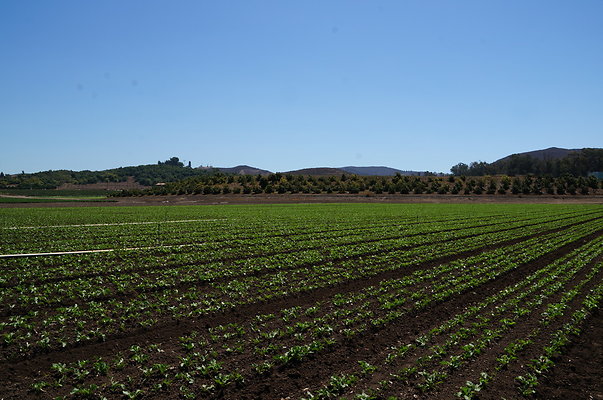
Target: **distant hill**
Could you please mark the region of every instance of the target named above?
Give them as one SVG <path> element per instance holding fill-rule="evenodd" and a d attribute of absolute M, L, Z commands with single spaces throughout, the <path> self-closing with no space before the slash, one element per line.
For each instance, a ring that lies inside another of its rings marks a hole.
<path fill-rule="evenodd" d="M 227 174 L 246 175 L 269 175 L 273 173 L 270 171 L 257 168 L 246 165 L 241 165 L 234 167 L 213 167 L 223 173 Z"/>
<path fill-rule="evenodd" d="M 88 171 L 52 170 L 33 173 L 27 173 L 5 175 L 0 171 L 0 188 L 9 189 L 100 188 L 110 189 L 129 188 L 138 188 L 165 184 L 171 182 L 176 182 L 190 178 L 221 174 L 270 177 L 274 172 L 247 165 L 240 165 L 233 167 L 204 167 L 192 168 L 189 162 L 187 167 L 176 156 L 164 161 L 159 161 L 155 164 L 133 166 L 116 168 L 100 171 Z M 513 154 L 502 158 L 492 163 L 480 161 L 472 162 L 468 165 L 461 162 L 451 167 L 451 172 L 456 176 L 515 175 L 531 174 L 558 177 L 567 174 L 578 176 L 586 176 L 603 172 L 603 148 L 568 149 L 551 147 L 545 149 Z M 345 174 L 363 176 L 394 176 L 398 174 L 405 176 L 435 176 L 442 175 L 428 172 L 406 171 L 384 166 L 347 166 L 342 168 L 322 167 L 306 168 L 279 173 L 282 174 L 316 176 L 340 176 Z"/>
<path fill-rule="evenodd" d="M 300 175 L 323 176 L 329 176 L 345 174 L 350 174 L 362 176 L 394 176 L 398 173 L 404 176 L 421 176 L 426 175 L 426 172 L 412 171 L 405 171 L 389 167 L 381 166 L 368 166 L 366 167 L 352 166 L 338 168 L 326 167 L 307 168 L 284 172 L 284 174 Z"/>
<path fill-rule="evenodd" d="M 363 176 L 393 176 L 398 173 L 404 176 L 419 176 L 425 173 L 414 171 L 404 171 L 388 167 L 382 166 L 370 166 L 366 167 L 350 166 L 338 168 L 345 171 L 348 173 Z"/>
<path fill-rule="evenodd" d="M 563 158 L 567 156 L 572 153 L 580 152 L 584 149 L 567 149 L 555 147 L 551 147 L 546 149 L 531 151 L 520 153 L 515 153 L 495 161 L 491 164 L 494 164 L 504 162 L 508 160 L 514 156 L 528 156 L 542 161 L 549 160 L 555 160 Z"/>
<path fill-rule="evenodd" d="M 176 182 L 188 178 L 203 175 L 213 175 L 219 172 L 230 175 L 255 175 L 268 176 L 274 173 L 270 171 L 247 165 L 240 165 L 233 167 L 214 167 L 210 166 L 193 168 L 186 166 L 177 157 L 173 157 L 168 160 L 154 164 L 122 167 L 99 171 L 90 171 L 52 170 L 39 172 L 7 175 L 0 174 L 0 188 L 37 189 L 53 189 L 57 188 L 86 189 L 98 188 L 107 190 L 132 189 L 164 184 L 170 182 Z M 342 168 L 318 167 L 284 172 L 285 174 L 319 176 L 332 176 L 346 174 L 355 174 L 365 176 L 393 176 L 397 173 L 404 175 L 422 175 L 422 173 L 411 171 L 403 171 L 387 167 L 346 167 Z"/>
<path fill-rule="evenodd" d="M 283 172 L 283 174 L 299 175 L 320 176 L 328 176 L 339 175 L 349 173 L 342 169 L 337 168 L 325 167 L 317 167 L 315 168 L 308 168 L 296 170 L 291 171 Z"/>
<path fill-rule="evenodd" d="M 200 170 L 185 166 L 176 156 L 171 159 L 155 164 L 122 167 L 99 171 L 90 171 L 52 170 L 33 173 L 27 173 L 0 176 L 0 188 L 39 189 L 72 188 L 99 188 L 143 186 L 151 186 L 161 183 L 178 181 L 188 177 L 215 173 L 212 171 Z"/>
<path fill-rule="evenodd" d="M 546 175 L 557 177 L 567 174 L 584 177 L 590 174 L 603 171 L 603 148 L 568 149 L 552 147 L 545 149 L 513 154 L 502 158 L 492 163 L 480 161 L 473 162 L 468 165 L 464 163 L 460 163 L 451 167 L 451 172 L 458 176 L 511 175 L 524 175 L 528 174 L 541 175 Z"/>

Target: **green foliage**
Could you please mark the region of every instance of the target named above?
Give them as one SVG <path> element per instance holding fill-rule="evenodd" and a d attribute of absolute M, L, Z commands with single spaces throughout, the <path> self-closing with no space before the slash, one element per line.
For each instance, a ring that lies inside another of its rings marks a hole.
<path fill-rule="evenodd" d="M 28 174 L 3 175 L 0 179 L 0 188 L 35 189 L 54 189 L 63 184 L 76 184 L 81 185 L 85 184 L 106 183 L 125 182 L 129 177 L 133 177 L 134 181 L 144 186 L 151 186 L 161 182 L 175 182 L 193 176 L 217 174 L 217 171 L 184 167 L 176 156 L 171 159 L 157 164 L 124 167 L 100 171 L 72 171 L 68 170 L 46 171 Z"/>
<path fill-rule="evenodd" d="M 562 158 L 552 160 L 548 159 L 541 159 L 533 157 L 528 154 L 514 154 L 506 158 L 490 164 L 481 161 L 477 162 L 473 162 L 469 165 L 462 163 L 457 164 L 451 168 L 451 172 L 457 176 L 463 175 L 474 176 L 497 175 L 525 175 L 530 174 L 560 177 L 566 174 L 577 176 L 585 177 L 592 172 L 599 172 L 603 171 L 603 149 L 597 148 L 586 148 L 577 152 L 573 152 Z M 593 181 L 590 185 L 594 185 Z"/>
<path fill-rule="evenodd" d="M 552 362 L 580 330 L 580 322 L 599 307 L 601 296 L 600 274 L 603 237 L 598 235 L 602 211 L 598 205 L 479 205 L 323 204 L 319 205 L 77 208 L 67 213 L 52 209 L 6 209 L 1 222 L 0 239 L 7 252 L 104 246 L 104 239 L 118 237 L 122 247 L 143 246 L 139 249 L 109 253 L 5 260 L 6 266 L 0 273 L 5 317 L 1 323 L 4 353 L 22 357 L 47 351 L 52 358 L 62 347 L 93 343 L 103 336 L 136 330 L 146 320 L 150 329 L 171 318 L 176 323 L 219 316 L 215 323 L 191 325 L 179 335 L 153 343 L 141 342 L 106 357 L 54 364 L 33 377 L 27 389 L 47 399 L 66 394 L 68 398 L 237 398 L 237 387 L 280 379 L 350 345 L 357 346 L 345 369 L 328 373 L 320 379 L 321 385 L 302 390 L 310 398 L 385 398 L 403 385 L 420 395 L 448 385 L 459 373 L 469 372 L 472 380 L 457 390 L 461 399 L 477 398 L 501 370 L 513 363 L 525 366 L 517 386 L 529 393 L 531 382 L 528 371 L 539 379 L 552 368 Z M 431 312 L 428 308 L 472 291 L 550 253 L 557 256 L 523 278 L 464 305 L 437 323 L 405 333 L 374 353 L 363 335 L 380 335 L 381 328 L 404 328 L 409 318 Z M 302 297 L 310 290 L 335 287 L 415 265 L 428 265 L 374 281 L 355 290 L 335 292 L 294 305 L 270 307 L 259 314 L 242 315 L 247 305 L 295 296 Z M 515 338 L 518 326 L 539 317 L 566 322 L 539 355 L 525 355 L 545 332 L 543 323 L 534 324 L 537 333 Z M 501 369 L 494 366 L 477 377 L 470 372 L 472 359 L 495 348 Z M 447 263 L 432 261 L 494 245 Z M 158 226 L 165 231 L 164 246 L 155 247 Z M 558 249 L 575 242 L 576 249 L 563 255 Z M 480 180 L 471 178 L 469 184 L 478 188 Z M 503 351 L 492 343 L 506 343 Z M 444 394 L 453 398 L 456 390 Z M 571 320 L 561 317 L 571 312 Z"/>

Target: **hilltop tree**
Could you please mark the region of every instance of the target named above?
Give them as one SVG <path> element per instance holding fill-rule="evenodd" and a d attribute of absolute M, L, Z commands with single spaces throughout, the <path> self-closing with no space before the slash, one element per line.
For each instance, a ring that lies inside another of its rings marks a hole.
<path fill-rule="evenodd" d="M 180 161 L 181 160 L 177 157 L 171 157 L 170 159 L 165 161 L 165 162 L 158 161 L 158 165 L 169 165 L 181 167 L 184 167 L 184 163 Z"/>
<path fill-rule="evenodd" d="M 172 157 L 168 160 L 166 160 L 164 164 L 166 165 L 170 165 L 183 167 L 184 165 L 179 159 L 178 157 Z"/>
<path fill-rule="evenodd" d="M 469 170 L 469 166 L 466 164 L 461 162 L 455 165 L 450 169 L 452 173 L 453 174 L 457 176 L 467 175 Z"/>

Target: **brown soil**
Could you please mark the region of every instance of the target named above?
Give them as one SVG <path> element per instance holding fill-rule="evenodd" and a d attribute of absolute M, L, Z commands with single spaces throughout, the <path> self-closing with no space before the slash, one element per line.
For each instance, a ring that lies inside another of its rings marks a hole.
<path fill-rule="evenodd" d="M 360 194 L 230 194 L 226 195 L 178 195 L 156 196 L 122 197 L 109 198 L 108 202 L 79 202 L 27 203 L 0 203 L 0 208 L 41 207 L 109 206 L 166 205 L 215 205 L 238 204 L 283 204 L 328 203 L 396 203 L 409 204 L 416 203 L 477 204 L 481 203 L 492 204 L 603 204 L 603 195 L 558 195 L 554 196 L 544 195 L 455 195 L 423 194 L 419 195 L 411 194 L 407 195 L 397 194 L 364 195 Z"/>
<path fill-rule="evenodd" d="M 441 264 L 476 255 L 483 252 L 515 244 L 529 239 L 564 230 L 577 224 L 573 223 L 562 227 L 497 243 L 485 245 L 479 248 L 441 257 L 401 269 L 385 271 L 372 276 L 360 279 L 348 280 L 341 283 L 293 294 L 283 297 L 276 298 L 268 302 L 253 303 L 240 306 L 229 312 L 238 315 L 253 315 L 277 312 L 281 309 L 308 304 L 337 294 L 343 294 L 360 290 L 368 286 L 375 285 L 382 281 L 408 275 L 420 269 L 429 269 Z M 26 308 L 17 306 L 9 310 L 0 308 L 1 323 L 9 316 L 19 315 L 28 312 L 40 312 L 39 318 L 46 318 L 51 315 L 43 312 L 61 306 L 68 306 L 78 302 L 85 309 L 86 304 L 77 299 L 63 299 L 62 301 Z M 150 294 L 168 289 L 164 286 L 157 286 L 149 289 L 142 289 L 136 292 L 100 297 L 91 298 L 87 301 L 126 300 L 144 293 Z M 112 340 L 125 338 L 134 339 L 134 343 L 145 340 L 147 329 L 137 329 L 136 332 L 129 331 L 125 333 L 111 336 Z M 208 318 L 202 318 L 196 323 L 190 324 L 185 321 L 179 321 L 181 334 L 197 324 L 208 325 L 214 325 L 213 317 L 208 317 L 210 322 L 204 321 Z M 170 333 L 173 329 L 174 321 L 170 318 L 164 319 L 154 326 L 155 333 L 165 330 Z M 181 283 L 176 288 L 183 291 L 193 286 L 198 287 L 206 287 L 210 292 L 209 281 L 199 280 L 194 282 Z M 368 252 L 349 257 L 332 259 L 333 263 L 380 254 L 379 252 Z M 578 244 L 599 236 L 603 231 L 599 231 L 571 245 L 565 246 L 564 249 L 568 249 Z M 238 278 L 238 274 L 222 278 L 213 278 L 210 283 L 225 282 Z M 260 270 L 245 276 L 259 276 L 275 272 L 270 270 Z M 296 265 L 295 269 L 307 267 L 305 265 Z M 148 270 L 137 270 L 141 272 L 153 272 Z M 5 356 L 4 352 L 0 349 L 0 355 Z M 281 272 L 289 268 L 281 268 Z M 11 359 L 12 363 L 19 359 Z M 223 323 L 229 323 L 234 321 L 230 320 Z M 128 339 L 125 343 L 132 344 Z M 37 322 L 36 318 L 30 322 Z M 229 300 L 227 296 L 223 300 Z M 168 337 L 174 337 L 171 333 Z M 65 356 L 69 352 L 63 352 Z"/>
<path fill-rule="evenodd" d="M 232 387 L 222 394 L 223 398 L 238 399 L 254 399 L 258 398 L 277 399 L 292 395 L 301 396 L 308 387 L 314 388 L 325 382 L 325 377 L 350 370 L 358 365 L 358 360 L 369 360 L 392 344 L 412 340 L 418 333 L 427 331 L 451 316 L 483 298 L 519 281 L 532 272 L 560 257 L 587 241 L 599 236 L 603 233 L 599 231 L 582 239 L 564 246 L 528 264 L 522 266 L 490 282 L 421 311 L 415 312 L 382 328 L 368 331 L 349 340 L 340 342 L 326 353 L 295 366 L 275 370 L 271 375 L 258 378 L 248 383 L 240 390 Z M 241 307 L 227 313 L 194 320 L 166 322 L 164 327 L 130 333 L 123 337 L 116 337 L 104 343 L 92 344 L 46 354 L 39 354 L 28 360 L 0 365 L 1 382 L 4 386 L 0 391 L 0 398 L 30 398 L 34 395 L 28 391 L 29 378 L 37 375 L 39 371 L 56 362 L 72 362 L 76 360 L 93 358 L 97 356 L 110 355 L 128 348 L 131 344 L 155 343 L 164 342 L 201 327 L 244 321 L 257 314 L 275 312 L 283 308 L 310 304 L 334 294 L 355 291 L 388 278 L 393 278 L 411 273 L 414 268 L 388 272 L 368 279 L 347 282 L 343 284 Z M 600 364 L 593 363 L 584 375 L 590 384 L 585 386 L 584 393 L 596 393 L 597 385 L 601 380 Z M 493 246 L 485 246 L 480 249 L 432 261 L 433 264 L 449 261 L 484 251 Z M 575 355 L 571 355 L 573 362 L 569 367 L 576 366 L 576 357 L 582 365 L 592 356 L 584 350 L 580 349 Z M 601 356 L 600 335 L 583 338 L 593 344 L 586 349 L 598 351 Z M 576 391 L 571 391 L 564 397 L 549 397 L 554 398 L 589 398 L 578 396 Z M 565 393 L 544 384 L 541 390 L 555 390 L 559 393 Z M 176 393 L 168 393 L 162 398 L 176 398 Z M 598 329 L 594 334 L 601 332 L 600 317 Z M 575 374 L 582 374 L 583 370 L 575 370 Z"/>
<path fill-rule="evenodd" d="M 422 311 L 412 312 L 404 318 L 396 321 L 381 329 L 374 329 L 343 343 L 321 357 L 304 362 L 302 366 L 279 371 L 267 378 L 256 382 L 226 398 L 237 399 L 247 399 L 264 398 L 265 393 L 269 394 L 267 398 L 284 398 L 292 392 L 302 396 L 305 388 L 316 388 L 321 382 L 326 383 L 324 378 L 334 375 L 334 371 L 350 373 L 354 371 L 359 360 L 371 360 L 375 354 L 383 353 L 393 343 L 411 343 L 419 333 L 428 331 L 453 315 L 514 283 L 519 281 L 532 272 L 552 261 L 576 246 L 575 242 L 530 263 L 486 284 Z M 421 396 L 417 393 L 410 392 L 408 398 L 435 398 L 438 394 Z M 442 398 L 451 398 L 448 393 L 444 392 Z M 500 394 L 508 392 L 504 387 Z"/>
<path fill-rule="evenodd" d="M 566 291 L 562 289 L 528 316 L 527 320 L 520 320 L 517 325 L 512 328 L 509 334 L 492 344 L 483 355 L 472 361 L 469 368 L 462 368 L 454 374 L 447 382 L 433 397 L 442 400 L 449 398 L 446 393 L 455 392 L 467 381 L 477 382 L 479 378 L 478 372 L 495 370 L 497 356 L 503 353 L 504 348 L 515 340 L 524 338 L 535 329 L 540 327 L 539 317 L 549 304 L 559 300 Z M 521 398 L 515 388 L 517 384 L 514 377 L 529 372 L 524 364 L 542 354 L 542 348 L 547 345 L 550 339 L 549 333 L 559 329 L 571 319 L 569 312 L 561 318 L 554 321 L 541 332 L 526 349 L 519 353 L 520 363 L 511 363 L 508 368 L 497 373 L 494 383 L 488 386 L 480 393 L 479 400 L 492 400 L 517 396 Z M 558 398 L 563 399 L 588 399 L 593 393 L 593 386 L 583 387 L 568 384 L 555 388 L 550 386 L 551 379 L 540 381 L 539 389 L 544 392 L 555 393 L 561 388 L 564 395 L 560 397 L 534 396 L 535 398 L 544 399 Z M 587 284 L 581 294 L 570 303 L 570 310 L 579 308 L 586 292 L 601 282 L 602 275 L 601 270 L 598 275 Z M 584 268 L 565 286 L 566 290 L 571 290 L 571 286 L 586 275 L 596 263 L 600 263 L 603 259 L 600 255 L 596 260 L 590 263 L 588 267 Z M 586 376 L 591 378 L 596 377 L 601 378 L 601 371 L 588 362 L 585 364 L 591 366 L 584 369 Z M 584 357 L 581 361 L 587 361 L 589 357 Z"/>
<path fill-rule="evenodd" d="M 545 400 L 588 399 L 599 400 L 603 399 L 603 313 L 598 309 L 583 327 L 583 333 L 570 346 L 567 351 L 557 362 L 550 377 L 546 378 L 537 390 L 536 398 Z"/>

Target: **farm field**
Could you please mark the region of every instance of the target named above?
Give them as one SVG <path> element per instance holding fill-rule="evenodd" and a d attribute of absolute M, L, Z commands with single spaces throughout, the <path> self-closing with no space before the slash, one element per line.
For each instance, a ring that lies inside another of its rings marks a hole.
<path fill-rule="evenodd" d="M 602 395 L 600 306 L 603 292 L 603 206 L 597 205 L 476 204 L 269 204 L 261 205 L 29 208 L 0 208 L 0 399 L 336 399 L 438 399 L 597 398 Z M 558 384 L 570 369 L 580 384 L 573 387 Z"/>
<path fill-rule="evenodd" d="M 48 203 L 90 202 L 102 202 L 107 201 L 107 194 L 112 193 L 105 190 L 77 190 L 33 189 L 0 189 L 0 205 L 7 204 Z"/>

